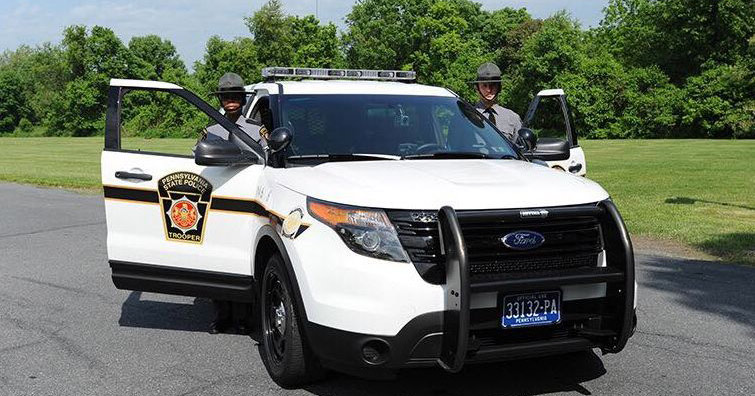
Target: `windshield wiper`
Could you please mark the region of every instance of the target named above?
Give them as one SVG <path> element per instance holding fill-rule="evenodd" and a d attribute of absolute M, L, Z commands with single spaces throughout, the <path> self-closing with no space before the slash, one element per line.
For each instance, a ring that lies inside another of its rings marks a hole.
<path fill-rule="evenodd" d="M 363 161 L 386 160 L 399 160 L 401 157 L 395 155 L 383 154 L 355 153 L 349 153 L 347 154 L 320 154 L 298 155 L 290 156 L 285 159 L 288 161 L 318 161 L 327 162 L 350 161 Z"/>
<path fill-rule="evenodd" d="M 497 156 L 476 152 L 434 152 L 436 153 L 419 154 L 407 155 L 402 157 L 402 159 L 519 159 L 516 156 L 508 154 Z"/>

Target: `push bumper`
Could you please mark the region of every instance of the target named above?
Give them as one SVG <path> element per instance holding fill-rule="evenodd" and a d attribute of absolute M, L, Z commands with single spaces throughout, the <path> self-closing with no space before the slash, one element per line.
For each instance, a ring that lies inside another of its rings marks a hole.
<path fill-rule="evenodd" d="M 634 304 L 634 262 L 631 243 L 623 221 L 612 202 L 606 201 L 595 206 L 593 215 L 600 217 L 604 231 L 608 266 L 585 269 L 557 271 L 545 275 L 531 276 L 522 275 L 484 281 L 472 279 L 469 274 L 467 254 L 461 229 L 460 222 L 474 222 L 481 214 L 472 212 L 456 212 L 450 207 L 441 208 L 438 218 L 446 261 L 445 310 L 423 314 L 410 321 L 394 336 L 385 336 L 354 333 L 307 322 L 306 334 L 313 350 L 326 366 L 343 371 L 370 377 L 388 375 L 398 369 L 412 367 L 440 366 L 449 372 L 458 372 L 465 364 L 508 360 L 573 352 L 598 347 L 605 353 L 615 353 L 622 350 L 633 333 L 636 323 Z M 557 325 L 528 329 L 499 329 L 500 308 L 470 309 L 471 296 L 475 293 L 496 292 L 500 295 L 557 288 L 562 286 L 590 284 L 606 283 L 607 291 L 605 298 L 562 302 L 563 322 Z M 487 212 L 485 220 L 490 220 L 489 216 L 504 216 L 509 214 Z M 558 216 L 558 212 L 552 212 L 552 216 Z"/>

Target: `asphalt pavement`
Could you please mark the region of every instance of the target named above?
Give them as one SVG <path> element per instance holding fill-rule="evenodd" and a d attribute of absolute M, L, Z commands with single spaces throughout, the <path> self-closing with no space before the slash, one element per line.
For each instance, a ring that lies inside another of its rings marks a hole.
<path fill-rule="evenodd" d="M 104 211 L 102 196 L 0 183 L 0 395 L 470 395 L 570 394 L 593 395 L 755 395 L 755 268 L 645 254 L 636 251 L 639 288 L 639 329 L 621 354 L 603 356 L 595 352 L 468 367 L 455 376 L 434 368 L 402 372 L 397 380 L 386 382 L 367 381 L 335 373 L 320 383 L 296 390 L 283 390 L 270 380 L 258 355 L 256 344 L 247 335 L 211 335 L 205 332 L 212 318 L 212 303 L 204 299 L 122 291 L 112 285 L 106 256 Z"/>

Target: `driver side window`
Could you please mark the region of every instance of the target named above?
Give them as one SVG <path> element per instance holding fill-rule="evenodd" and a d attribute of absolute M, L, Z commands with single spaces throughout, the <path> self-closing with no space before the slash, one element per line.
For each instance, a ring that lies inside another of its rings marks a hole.
<path fill-rule="evenodd" d="M 123 97 L 121 108 L 121 121 L 120 130 L 122 150 L 177 155 L 193 157 L 192 150 L 198 138 L 202 137 L 207 126 L 215 123 L 210 117 L 196 107 L 179 96 L 166 92 L 143 90 L 136 90 L 126 93 Z"/>
<path fill-rule="evenodd" d="M 567 130 L 565 114 L 562 109 L 559 97 L 542 97 L 534 114 L 530 127 L 539 139 L 546 138 L 551 138 L 566 139 L 567 135 Z"/>

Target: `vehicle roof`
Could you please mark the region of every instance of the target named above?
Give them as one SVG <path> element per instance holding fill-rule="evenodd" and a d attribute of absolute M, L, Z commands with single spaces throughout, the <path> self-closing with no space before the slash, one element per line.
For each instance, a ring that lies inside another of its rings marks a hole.
<path fill-rule="evenodd" d="M 419 84 L 388 81 L 331 80 L 303 80 L 301 81 L 280 81 L 269 83 L 258 83 L 247 86 L 246 90 L 262 89 L 266 90 L 271 94 L 279 94 L 281 87 L 284 95 L 293 94 L 307 94 L 311 95 L 322 94 L 360 94 L 383 95 L 406 95 L 452 97 L 456 96 L 446 88 Z"/>

